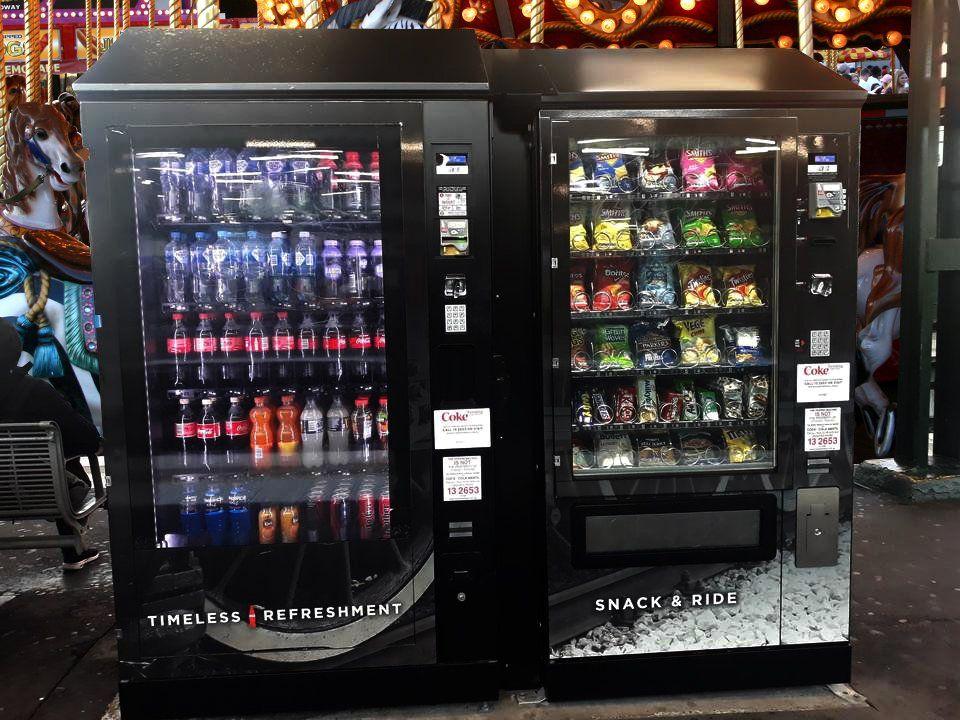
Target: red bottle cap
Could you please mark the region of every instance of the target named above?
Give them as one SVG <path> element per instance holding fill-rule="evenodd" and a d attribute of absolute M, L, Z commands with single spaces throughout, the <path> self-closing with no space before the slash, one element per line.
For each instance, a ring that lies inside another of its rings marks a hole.
<path fill-rule="evenodd" d="M 172 316 L 173 320 L 178 321 L 183 320 L 183 314 L 179 313 L 174 313 Z"/>
<path fill-rule="evenodd" d="M 256 407 L 262 407 L 265 405 L 266 401 L 266 397 L 262 396 L 258 396 L 254 399 Z"/>
<path fill-rule="evenodd" d="M 224 314 L 224 316 L 226 320 L 231 320 L 235 318 L 234 313 L 230 312 L 228 312 Z"/>
<path fill-rule="evenodd" d="M 388 402 L 388 398 L 385 396 L 381 396 L 379 399 L 379 405 L 384 407 L 387 406 Z"/>
<path fill-rule="evenodd" d="M 294 400 L 294 396 L 290 395 L 285 395 L 283 396 L 282 397 L 282 403 L 285 405 L 290 405 L 292 404 Z"/>
<path fill-rule="evenodd" d="M 258 321 L 262 318 L 262 313 L 260 312 L 251 312 L 250 316 L 252 321 Z"/>
<path fill-rule="evenodd" d="M 359 163 L 359 152 L 355 151 L 345 151 L 345 158 L 346 162 L 351 163 Z"/>
<path fill-rule="evenodd" d="M 360 397 L 356 398 L 355 403 L 356 407 L 360 408 L 368 406 L 369 399 L 364 396 Z"/>
<path fill-rule="evenodd" d="M 277 315 L 278 319 L 283 320 L 287 319 L 288 315 L 289 314 L 285 311 L 281 311 L 277 313 Z"/>
<path fill-rule="evenodd" d="M 199 319 L 202 320 L 208 320 L 212 318 L 211 314 L 207 313 L 200 313 L 199 315 Z"/>

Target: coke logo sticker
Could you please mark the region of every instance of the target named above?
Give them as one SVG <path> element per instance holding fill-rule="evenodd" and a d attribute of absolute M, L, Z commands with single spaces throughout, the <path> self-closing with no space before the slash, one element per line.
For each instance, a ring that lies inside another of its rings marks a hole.
<path fill-rule="evenodd" d="M 489 408 L 467 408 L 465 409 L 446 409 L 434 411 L 434 447 L 439 450 L 450 449 L 491 447 L 491 414 Z"/>
<path fill-rule="evenodd" d="M 798 403 L 829 402 L 844 402 L 850 400 L 850 363 L 809 363 L 797 365 L 796 391 Z"/>

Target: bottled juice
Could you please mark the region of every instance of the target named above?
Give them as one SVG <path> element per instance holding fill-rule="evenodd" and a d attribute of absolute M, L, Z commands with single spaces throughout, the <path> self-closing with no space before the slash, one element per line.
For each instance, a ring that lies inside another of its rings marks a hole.
<path fill-rule="evenodd" d="M 294 402 L 294 395 L 283 395 L 282 400 L 282 405 L 276 412 L 278 424 L 277 437 L 277 446 L 281 455 L 290 455 L 299 452 L 301 439 L 299 418 L 300 412 Z"/>
<path fill-rule="evenodd" d="M 250 414 L 250 443 L 253 456 L 254 465 L 258 467 L 269 465 L 270 457 L 275 441 L 273 410 L 269 407 L 265 396 L 257 396 L 254 400 L 255 405 Z"/>

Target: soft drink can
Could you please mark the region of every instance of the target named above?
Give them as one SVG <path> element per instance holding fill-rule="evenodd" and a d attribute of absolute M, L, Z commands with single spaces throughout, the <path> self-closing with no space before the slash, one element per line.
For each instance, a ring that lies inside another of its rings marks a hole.
<path fill-rule="evenodd" d="M 258 536 L 260 544 L 272 544 L 276 542 L 278 512 L 276 506 L 265 506 L 260 511 L 258 517 Z"/>
<path fill-rule="evenodd" d="M 373 488 L 368 486 L 362 486 L 357 497 L 357 511 L 359 536 L 361 540 L 366 540 L 373 539 L 376 526 L 376 502 Z"/>
<path fill-rule="evenodd" d="M 282 507 L 280 512 L 281 532 L 281 543 L 296 543 L 299 539 L 300 513 L 298 505 L 287 505 Z"/>

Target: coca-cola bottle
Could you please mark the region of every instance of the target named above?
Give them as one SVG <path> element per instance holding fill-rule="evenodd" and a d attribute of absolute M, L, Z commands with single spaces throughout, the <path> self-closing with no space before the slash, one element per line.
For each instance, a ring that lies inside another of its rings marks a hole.
<path fill-rule="evenodd" d="M 228 312 L 224 314 L 225 322 L 221 332 L 219 341 L 220 359 L 220 377 L 225 386 L 237 385 L 243 380 L 244 370 L 242 363 L 244 347 L 244 340 L 241 329 L 236 321 L 234 313 Z"/>
<path fill-rule="evenodd" d="M 323 334 L 322 347 L 327 363 L 327 371 L 330 379 L 335 382 L 339 381 L 343 374 L 342 355 L 347 346 L 347 337 L 341 330 L 339 317 L 337 313 L 331 311 L 325 324 Z"/>
<path fill-rule="evenodd" d="M 174 325 L 171 335 L 167 339 L 167 351 L 173 362 L 172 379 L 171 385 L 175 390 L 187 386 L 188 374 L 187 361 L 193 345 L 184 322 L 184 315 L 176 312 L 172 317 Z"/>
<path fill-rule="evenodd" d="M 202 414 L 197 426 L 197 437 L 202 462 L 205 467 L 212 469 L 215 458 L 220 449 L 222 434 L 222 426 L 217 416 L 212 398 L 205 398 L 201 401 L 202 409 Z"/>
<path fill-rule="evenodd" d="M 230 396 L 230 404 L 224 425 L 225 445 L 226 460 L 228 464 L 233 465 L 237 464 L 249 454 L 250 442 L 250 433 L 251 427 L 248 415 L 242 406 L 240 396 Z"/>
<path fill-rule="evenodd" d="M 250 313 L 251 324 L 244 340 L 244 349 L 247 355 L 247 378 L 253 385 L 261 385 L 267 383 L 269 379 L 267 367 L 267 355 L 269 348 L 269 341 L 262 323 L 262 315 L 259 311 Z"/>
<path fill-rule="evenodd" d="M 352 366 L 352 375 L 354 382 L 364 385 L 370 382 L 370 355 L 373 343 L 368 327 L 362 314 L 358 312 L 354 317 L 350 329 L 348 339 L 348 346 L 351 352 Z"/>
<path fill-rule="evenodd" d="M 215 357 L 217 346 L 217 342 L 211 322 L 213 316 L 208 313 L 199 313 L 199 323 L 194 334 L 193 343 L 193 349 L 199 361 L 197 368 L 197 381 L 200 387 L 209 388 L 216 384 L 217 369 L 215 363 Z"/>
<path fill-rule="evenodd" d="M 180 397 L 178 414 L 174 426 L 174 434 L 178 465 L 188 469 L 191 464 L 191 459 L 197 449 L 197 427 L 196 418 L 190 406 L 190 399 Z"/>
<path fill-rule="evenodd" d="M 381 382 L 386 382 L 386 367 L 385 360 L 386 346 L 385 315 L 383 309 L 381 309 L 378 316 L 373 338 L 373 351 L 377 358 L 374 368 L 377 380 Z"/>
<path fill-rule="evenodd" d="M 301 379 L 308 382 L 316 378 L 315 360 L 318 344 L 314 321 L 311 315 L 305 314 L 299 327 L 297 341 L 297 348 L 300 354 L 300 370 L 299 374 Z"/>
<path fill-rule="evenodd" d="M 273 368 L 273 374 L 274 380 L 280 383 L 289 383 L 295 377 L 293 356 L 296 342 L 289 323 L 287 311 L 277 312 L 277 320 L 272 339 L 272 347 L 273 357 L 276 361 Z"/>
<path fill-rule="evenodd" d="M 373 415 L 369 407 L 369 397 L 362 395 L 355 399 L 355 407 L 351 414 L 351 436 L 354 448 L 361 463 L 365 464 L 370 461 L 372 449 L 371 443 L 373 434 Z"/>

